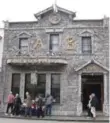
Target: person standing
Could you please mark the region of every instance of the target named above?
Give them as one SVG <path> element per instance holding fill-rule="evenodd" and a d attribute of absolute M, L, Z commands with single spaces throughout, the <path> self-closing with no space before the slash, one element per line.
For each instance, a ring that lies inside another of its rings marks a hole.
<path fill-rule="evenodd" d="M 21 101 L 21 97 L 20 99 L 19 94 L 16 94 L 14 104 L 13 115 L 19 115 L 20 113 L 20 109 L 22 102 Z"/>
<path fill-rule="evenodd" d="M 89 95 L 89 99 L 87 107 L 88 115 L 88 117 L 92 117 L 91 108 L 92 95 Z"/>
<path fill-rule="evenodd" d="M 53 101 L 53 97 L 51 95 L 47 94 L 45 101 L 46 109 L 46 115 L 50 115 L 49 116 L 51 115 L 52 105 Z"/>
<path fill-rule="evenodd" d="M 31 118 L 32 114 L 31 109 L 32 102 L 31 97 L 29 93 L 30 92 L 26 92 L 26 103 L 25 114 L 25 118 L 28 114 Z"/>
<path fill-rule="evenodd" d="M 36 109 L 36 105 L 35 100 L 32 100 L 31 110 L 32 112 L 32 116 L 36 116 L 36 111 L 37 113 Z"/>
<path fill-rule="evenodd" d="M 42 108 L 44 105 L 43 99 L 41 95 L 40 94 L 37 102 L 37 115 L 38 119 L 40 116 L 44 117 L 44 112 Z"/>
<path fill-rule="evenodd" d="M 9 111 L 10 107 L 11 109 L 11 115 L 13 111 L 14 98 L 15 99 L 14 95 L 13 95 L 11 91 L 10 94 L 8 96 L 7 107 L 5 115 L 8 115 Z"/>
<path fill-rule="evenodd" d="M 92 95 L 91 106 L 91 112 L 93 116 L 94 121 L 96 117 L 96 109 L 98 102 L 98 101 L 94 93 L 90 94 Z"/>

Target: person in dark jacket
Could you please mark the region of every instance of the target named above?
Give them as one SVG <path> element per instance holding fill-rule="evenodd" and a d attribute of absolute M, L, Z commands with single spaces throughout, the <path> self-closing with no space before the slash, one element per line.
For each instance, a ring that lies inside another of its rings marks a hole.
<path fill-rule="evenodd" d="M 44 113 L 43 108 L 44 104 L 43 99 L 41 95 L 40 94 L 37 102 L 37 115 L 38 119 L 40 116 L 44 117 Z"/>
<path fill-rule="evenodd" d="M 97 98 L 94 93 L 90 94 L 92 95 L 91 106 L 91 112 L 93 116 L 94 120 L 96 117 L 96 109 L 98 102 Z"/>
<path fill-rule="evenodd" d="M 22 102 L 21 101 L 21 97 L 20 99 L 19 94 L 16 94 L 14 104 L 13 115 L 19 115 L 20 113 L 20 109 Z"/>

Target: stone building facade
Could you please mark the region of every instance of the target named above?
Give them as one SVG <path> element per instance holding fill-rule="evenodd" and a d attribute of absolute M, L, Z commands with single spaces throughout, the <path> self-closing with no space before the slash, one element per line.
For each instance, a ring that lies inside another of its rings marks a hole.
<path fill-rule="evenodd" d="M 0 101 L 2 97 L 2 91 L 3 91 L 1 87 L 2 84 L 1 79 L 1 66 L 2 56 L 3 48 L 4 34 L 4 30 L 0 25 Z M 2 107 L 0 104 L 0 112 Z"/>
<path fill-rule="evenodd" d="M 106 18 L 94 20 L 75 20 L 76 13 L 57 6 L 56 8 L 50 7 L 36 14 L 35 13 L 36 21 L 32 22 L 5 22 L 4 33 L 4 45 L 3 49 L 2 70 L 1 84 L 0 86 L 1 92 L 0 97 L 3 101 L 3 107 L 6 104 L 7 96 L 11 90 L 15 93 L 19 93 L 23 101 L 25 97 L 25 92 L 28 91 L 30 92 L 33 99 L 39 93 L 44 96 L 47 94 L 52 94 L 56 101 L 53 106 L 53 115 L 75 115 L 80 116 L 86 108 L 88 97 L 90 93 L 95 93 L 99 101 L 99 105 L 98 109 L 105 114 L 103 115 L 108 115 L 109 101 L 109 52 L 109 28 L 108 30 L 109 23 L 109 19 L 105 17 Z"/>

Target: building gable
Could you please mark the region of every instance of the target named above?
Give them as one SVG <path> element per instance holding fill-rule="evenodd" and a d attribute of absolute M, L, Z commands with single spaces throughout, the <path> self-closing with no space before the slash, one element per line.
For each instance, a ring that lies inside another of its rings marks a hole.
<path fill-rule="evenodd" d="M 102 65 L 98 62 L 94 60 L 90 60 L 90 61 L 76 69 L 77 72 L 81 71 L 84 72 L 101 72 L 105 71 L 108 72 L 109 71 L 106 67 Z"/>
<path fill-rule="evenodd" d="M 34 15 L 38 21 L 39 22 L 41 23 L 43 19 L 46 23 L 46 20 L 48 20 L 51 24 L 56 25 L 54 24 L 58 24 L 62 21 L 63 21 L 65 15 L 69 21 L 71 20 L 72 21 L 76 15 L 76 13 L 65 9 L 58 6 L 52 6 L 38 13 L 34 14 Z"/>

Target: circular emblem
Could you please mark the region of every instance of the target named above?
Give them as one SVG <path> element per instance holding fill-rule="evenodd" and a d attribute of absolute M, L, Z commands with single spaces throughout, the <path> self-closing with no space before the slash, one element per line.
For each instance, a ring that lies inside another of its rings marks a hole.
<path fill-rule="evenodd" d="M 49 20 L 52 24 L 56 24 L 60 22 L 61 18 L 61 16 L 57 13 L 53 13 L 53 14 L 49 16 Z"/>

